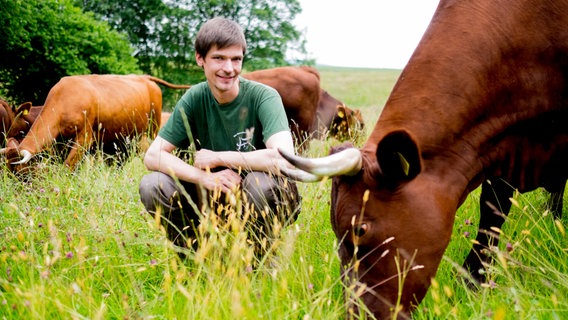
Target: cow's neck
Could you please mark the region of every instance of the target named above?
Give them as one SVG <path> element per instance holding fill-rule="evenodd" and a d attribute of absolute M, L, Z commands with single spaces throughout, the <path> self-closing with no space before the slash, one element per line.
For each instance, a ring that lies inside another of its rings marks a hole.
<path fill-rule="evenodd" d="M 515 170 L 545 165 L 549 159 L 529 159 L 528 154 L 537 152 L 540 145 L 548 139 L 558 139 L 556 148 L 566 149 L 567 139 L 550 135 L 530 142 L 525 134 L 535 130 L 551 131 L 551 125 L 559 129 L 568 126 L 568 111 L 564 109 L 568 102 L 564 81 L 568 67 L 562 57 L 567 56 L 560 36 L 535 34 L 538 18 L 530 25 L 511 25 L 515 30 L 494 27 L 492 22 L 507 26 L 505 19 L 523 12 L 515 12 L 520 6 L 502 6 L 507 12 L 492 11 L 488 13 L 470 6 L 483 6 L 483 2 L 448 2 L 446 11 L 440 9 L 394 88 L 376 126 L 363 151 L 373 154 L 379 141 L 391 131 L 405 129 L 418 140 L 425 174 L 433 174 L 457 194 L 467 194 L 485 178 L 499 175 L 509 180 L 524 173 Z M 519 153 L 517 144 L 524 145 L 525 151 Z M 469 32 L 477 28 L 484 32 Z"/>

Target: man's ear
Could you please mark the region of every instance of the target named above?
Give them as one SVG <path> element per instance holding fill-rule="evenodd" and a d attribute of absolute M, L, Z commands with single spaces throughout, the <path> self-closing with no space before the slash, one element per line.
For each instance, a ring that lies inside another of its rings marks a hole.
<path fill-rule="evenodd" d="M 400 183 L 412 180 L 420 173 L 421 169 L 420 155 L 417 144 L 407 131 L 401 130 L 394 131 L 386 135 L 378 144 L 376 154 L 377 159 L 381 173 L 381 177 L 390 187 L 397 187 Z"/>
<path fill-rule="evenodd" d="M 200 55 L 200 54 L 196 52 L 195 54 L 196 62 L 198 66 L 203 68 L 204 59 L 205 58 Z"/>

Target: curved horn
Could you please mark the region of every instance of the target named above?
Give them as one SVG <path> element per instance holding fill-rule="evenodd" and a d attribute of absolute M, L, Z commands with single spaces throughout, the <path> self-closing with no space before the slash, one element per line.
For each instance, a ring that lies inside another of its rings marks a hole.
<path fill-rule="evenodd" d="M 351 176 L 356 174 L 361 170 L 362 164 L 362 157 L 360 151 L 355 148 L 349 148 L 325 157 L 310 159 L 297 156 L 290 153 L 284 150 L 278 149 L 279 153 L 294 166 L 303 171 L 312 175 L 320 177 L 328 176 L 347 175 Z M 281 170 L 286 174 L 286 169 Z"/>
<path fill-rule="evenodd" d="M 8 149 L 6 146 L 5 148 L 1 148 L 0 150 L 0 154 L 6 154 L 6 153 Z"/>
<path fill-rule="evenodd" d="M 10 163 L 13 165 L 25 164 L 26 163 L 32 158 L 32 153 L 27 150 L 22 150 L 21 153 L 23 156 L 23 158 L 19 161 Z"/>

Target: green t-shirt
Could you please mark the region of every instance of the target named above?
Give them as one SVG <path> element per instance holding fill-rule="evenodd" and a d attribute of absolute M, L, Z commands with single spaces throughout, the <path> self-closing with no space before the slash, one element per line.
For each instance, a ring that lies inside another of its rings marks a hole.
<path fill-rule="evenodd" d="M 191 87 L 177 103 L 170 118 L 159 132 L 159 136 L 163 138 L 179 148 L 188 148 L 193 142 L 198 150 L 203 148 L 215 151 L 251 151 L 266 148 L 265 143 L 273 134 L 283 131 L 290 131 L 281 98 L 276 90 L 266 85 L 251 81 L 240 77 L 240 89 L 237 98 L 228 104 L 219 104 L 215 99 L 206 81 Z"/>

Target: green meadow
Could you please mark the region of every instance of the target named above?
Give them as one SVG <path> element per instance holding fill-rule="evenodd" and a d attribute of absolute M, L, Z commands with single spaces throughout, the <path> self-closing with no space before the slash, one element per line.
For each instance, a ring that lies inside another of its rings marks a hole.
<path fill-rule="evenodd" d="M 103 155 L 95 154 L 87 155 L 73 173 L 66 169 L 56 157 L 45 155 L 28 178 L 16 177 L 3 168 L 0 185 L 0 319 L 343 319 L 347 313 L 344 307 L 343 292 L 350 289 L 340 279 L 336 238 L 331 229 L 329 215 L 331 182 L 327 180 L 315 184 L 299 183 L 302 199 L 302 213 L 294 224 L 280 230 L 280 240 L 272 247 L 272 254 L 263 258 L 255 269 L 251 267 L 254 255 L 247 241 L 239 212 L 226 212 L 223 220 L 211 212 L 201 225 L 200 249 L 182 254 L 167 241 L 160 223 L 145 212 L 138 196 L 138 183 L 146 171 L 142 163 L 142 153 L 133 145 L 134 156 L 125 159 L 120 166 L 107 165 Z M 461 267 L 477 231 L 480 192 L 476 189 L 457 212 L 451 242 L 426 297 L 412 316 L 416 319 L 568 319 L 568 264 L 567 209 L 561 221 L 555 221 L 545 207 L 546 193 L 540 190 L 514 196 L 512 213 L 499 233 L 501 240 L 499 247 L 490 249 L 496 260 L 489 270 L 489 282 L 476 291 L 468 290 Z M 401 70 L 360 69 L 320 67 L 323 88 L 352 108 L 361 109 L 366 123 L 366 134 L 370 133 Z M 311 141 L 308 156 L 323 156 L 339 140 Z M 352 142 L 360 147 L 365 138 Z M 352 315 L 353 320 L 366 318 Z"/>

